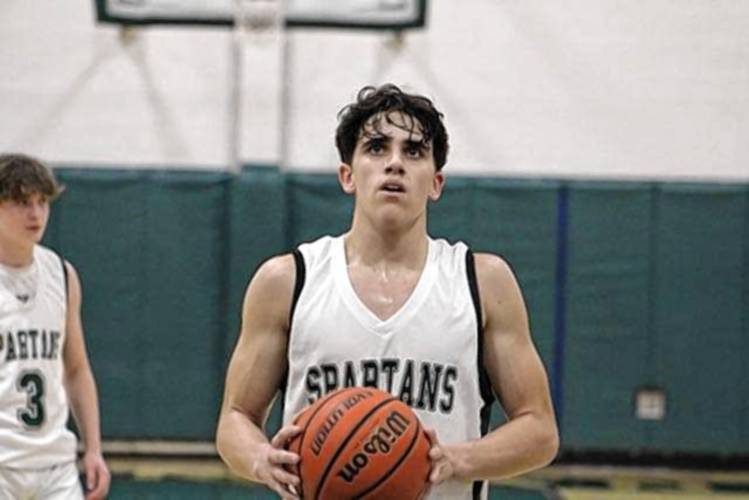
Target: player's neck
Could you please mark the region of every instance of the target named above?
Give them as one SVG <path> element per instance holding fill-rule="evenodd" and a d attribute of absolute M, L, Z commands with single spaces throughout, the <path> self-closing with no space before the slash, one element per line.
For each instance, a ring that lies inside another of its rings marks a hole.
<path fill-rule="evenodd" d="M 11 267 L 20 267 L 18 268 L 29 266 L 33 261 L 33 253 L 34 245 L 24 245 L 4 240 L 0 237 L 0 264 Z"/>
<path fill-rule="evenodd" d="M 350 231 L 345 235 L 347 262 L 357 261 L 367 266 L 385 264 L 402 266 L 412 268 L 422 268 L 428 248 L 428 241 L 424 223 L 420 222 L 413 226 L 402 230 L 382 231 L 371 225 L 365 224 L 358 224 L 355 220 Z"/>

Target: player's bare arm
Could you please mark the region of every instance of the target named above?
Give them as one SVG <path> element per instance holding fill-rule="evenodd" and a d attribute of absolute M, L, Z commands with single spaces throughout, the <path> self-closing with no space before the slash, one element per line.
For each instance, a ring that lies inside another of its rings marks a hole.
<path fill-rule="evenodd" d="M 552 461 L 558 451 L 558 435 L 546 373 L 530 335 L 527 312 L 518 284 L 509 266 L 499 257 L 489 254 L 476 254 L 476 269 L 482 305 L 484 330 L 484 361 L 494 391 L 499 398 L 508 418 L 508 422 L 476 441 L 438 447 L 432 450 L 438 459 L 431 478 L 436 483 L 452 476 L 464 480 L 508 478 L 544 466 Z"/>
<path fill-rule="evenodd" d="M 285 498 L 297 498 L 288 491 L 287 485 L 298 485 L 298 478 L 285 470 L 283 464 L 296 463 L 299 455 L 283 450 L 283 444 L 299 431 L 296 426 L 284 426 L 269 443 L 262 429 L 286 368 L 286 352 L 290 309 L 295 279 L 295 265 L 291 254 L 270 259 L 261 266 L 253 278 L 245 294 L 240 335 L 228 368 L 224 396 L 217 431 L 217 448 L 222 458 L 235 473 L 247 479 L 265 484 Z"/>
<path fill-rule="evenodd" d="M 84 339 L 80 312 L 82 299 L 80 280 L 73 266 L 66 262 L 68 281 L 68 307 L 66 321 L 66 340 L 64 349 L 65 387 L 70 400 L 71 409 L 80 433 L 84 448 L 83 465 L 86 478 L 86 499 L 101 499 L 106 497 L 110 483 L 110 474 L 102 456 L 99 413 L 97 390 L 88 359 Z"/>

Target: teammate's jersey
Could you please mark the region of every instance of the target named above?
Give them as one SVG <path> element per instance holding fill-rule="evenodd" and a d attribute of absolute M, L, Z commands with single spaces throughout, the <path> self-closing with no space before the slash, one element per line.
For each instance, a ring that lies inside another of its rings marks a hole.
<path fill-rule="evenodd" d="M 386 320 L 381 320 L 359 299 L 349 279 L 343 237 L 322 237 L 313 243 L 301 245 L 295 255 L 297 275 L 288 348 L 288 377 L 285 385 L 283 422 L 288 424 L 296 413 L 318 398 L 338 388 L 352 386 L 372 386 L 388 391 L 411 406 L 426 427 L 434 428 L 443 444 L 477 439 L 487 432 L 490 405 L 492 394 L 481 361 L 480 308 L 472 254 L 463 243 L 452 245 L 443 240 L 429 240 L 426 263 L 418 282 L 409 298 L 396 313 Z M 449 481 L 433 489 L 430 498 L 455 499 L 486 498 L 486 485 L 480 482 L 473 483 Z"/>
<path fill-rule="evenodd" d="M 63 384 L 63 357 L 67 304 L 67 278 L 62 259 L 52 251 L 38 245 L 34 248 L 33 263 L 23 270 L 0 265 L 0 466 L 18 468 L 42 468 L 75 460 L 76 437 L 66 428 L 69 412 L 66 394 Z"/>

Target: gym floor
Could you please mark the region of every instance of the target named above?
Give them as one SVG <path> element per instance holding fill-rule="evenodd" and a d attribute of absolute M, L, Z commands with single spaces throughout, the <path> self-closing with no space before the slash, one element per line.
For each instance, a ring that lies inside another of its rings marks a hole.
<path fill-rule="evenodd" d="M 491 485 L 490 500 L 696 500 L 700 499 L 719 500 L 749 499 L 749 472 L 725 472 L 643 467 L 582 466 L 556 465 L 522 477 Z M 109 499 L 212 499 L 231 500 L 240 498 L 269 499 L 276 498 L 269 491 L 239 480 L 216 458 L 132 458 L 124 457 L 107 459 L 114 477 Z"/>

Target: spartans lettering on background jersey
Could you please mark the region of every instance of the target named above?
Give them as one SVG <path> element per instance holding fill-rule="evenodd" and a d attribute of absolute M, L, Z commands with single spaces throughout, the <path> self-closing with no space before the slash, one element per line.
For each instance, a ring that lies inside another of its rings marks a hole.
<path fill-rule="evenodd" d="M 456 383 L 458 379 L 458 370 L 455 366 L 425 361 L 416 361 L 412 359 L 386 358 L 382 359 L 365 359 L 357 362 L 347 361 L 340 365 L 331 363 L 308 367 L 305 378 L 308 400 L 310 404 L 330 392 L 342 387 L 369 387 L 378 388 L 391 393 L 410 406 L 430 412 L 449 414 L 453 408 Z"/>
<path fill-rule="evenodd" d="M 58 359 L 61 353 L 60 344 L 61 335 L 59 331 L 52 331 L 33 329 L 12 331 L 4 333 L 0 333 L 0 361 L 7 362 L 42 359 L 49 360 Z"/>

